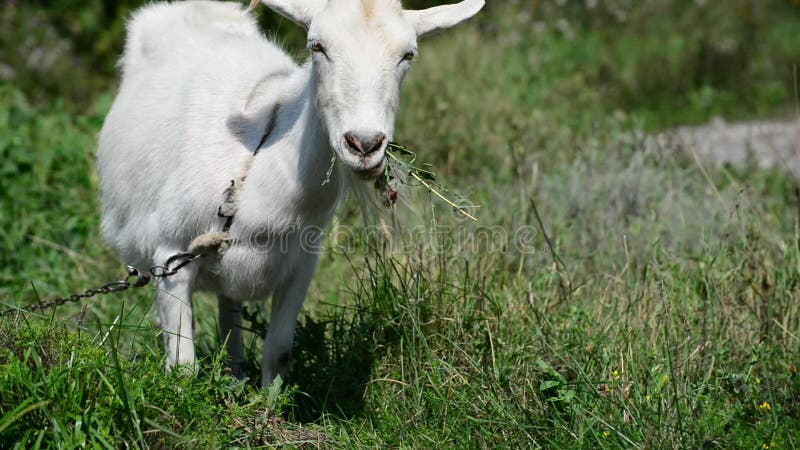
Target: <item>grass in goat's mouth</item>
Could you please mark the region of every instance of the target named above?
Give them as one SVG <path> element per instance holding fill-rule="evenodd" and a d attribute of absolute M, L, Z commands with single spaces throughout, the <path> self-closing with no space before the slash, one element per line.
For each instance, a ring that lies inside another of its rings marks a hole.
<path fill-rule="evenodd" d="M 389 161 L 382 176 L 377 179 L 375 186 L 381 194 L 386 207 L 391 207 L 396 203 L 398 195 L 396 188 L 399 184 L 410 186 L 423 186 L 430 193 L 443 201 L 459 214 L 473 221 L 479 220 L 468 211 L 478 208 L 469 202 L 464 196 L 450 191 L 436 182 L 437 176 L 432 167 L 422 168 L 416 165 L 416 153 L 397 143 L 393 142 L 388 145 L 387 154 Z M 452 199 L 444 194 L 451 194 Z"/>

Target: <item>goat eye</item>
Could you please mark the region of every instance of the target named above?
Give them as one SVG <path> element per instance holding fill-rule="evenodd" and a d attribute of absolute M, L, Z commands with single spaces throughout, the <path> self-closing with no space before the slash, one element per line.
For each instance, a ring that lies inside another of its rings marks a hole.
<path fill-rule="evenodd" d="M 325 49 L 324 48 L 319 42 L 315 42 L 310 46 L 310 50 L 313 52 L 321 53 L 325 53 Z"/>
<path fill-rule="evenodd" d="M 415 56 L 414 53 L 409 51 L 410 52 L 405 53 L 402 59 L 405 61 L 409 61 L 413 60 Z"/>

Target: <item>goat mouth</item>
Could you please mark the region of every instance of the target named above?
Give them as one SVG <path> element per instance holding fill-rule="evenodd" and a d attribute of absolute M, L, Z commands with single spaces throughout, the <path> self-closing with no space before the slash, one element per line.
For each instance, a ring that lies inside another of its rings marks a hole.
<path fill-rule="evenodd" d="M 351 169 L 356 175 L 365 180 L 373 180 L 379 176 L 384 172 L 385 164 L 385 158 L 380 160 L 380 162 L 369 167 L 364 166 L 354 167 Z"/>

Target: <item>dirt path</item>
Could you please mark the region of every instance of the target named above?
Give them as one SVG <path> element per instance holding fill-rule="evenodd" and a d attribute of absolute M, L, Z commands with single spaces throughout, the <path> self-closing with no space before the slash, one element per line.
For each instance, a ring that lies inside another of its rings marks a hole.
<path fill-rule="evenodd" d="M 738 166 L 756 165 L 763 168 L 781 167 L 800 178 L 800 119 L 788 121 L 758 121 L 734 123 L 728 123 L 721 119 L 716 119 L 705 125 L 693 127 L 680 127 L 658 134 L 657 139 L 668 148 L 678 148 L 691 156 L 693 150 L 703 163 L 713 166 L 718 166 L 728 163 Z"/>

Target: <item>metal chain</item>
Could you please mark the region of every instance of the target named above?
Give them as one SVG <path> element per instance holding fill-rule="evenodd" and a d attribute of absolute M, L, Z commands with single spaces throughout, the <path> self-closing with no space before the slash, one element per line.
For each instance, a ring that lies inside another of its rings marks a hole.
<path fill-rule="evenodd" d="M 127 266 L 127 275 L 124 279 L 107 283 L 95 289 L 89 289 L 84 292 L 43 302 L 32 303 L 23 307 L 17 307 L 0 310 L 0 318 L 16 312 L 28 312 L 39 311 L 51 308 L 55 308 L 67 303 L 72 303 L 95 296 L 124 291 L 133 288 L 140 288 L 148 285 L 152 278 L 163 279 L 176 275 L 184 267 L 206 253 L 185 252 L 176 254 L 167 259 L 164 265 L 151 266 L 146 272 L 131 266 Z"/>
<path fill-rule="evenodd" d="M 190 251 L 175 254 L 166 260 L 165 265 L 156 265 L 151 267 L 145 272 L 131 266 L 127 266 L 127 275 L 124 279 L 108 283 L 94 289 L 89 289 L 84 292 L 48 301 L 29 304 L 25 306 L 0 310 L 0 318 L 16 312 L 26 312 L 39 311 L 60 306 L 66 303 L 72 303 L 99 295 L 123 291 L 133 288 L 140 288 L 149 284 L 151 278 L 164 279 L 175 275 L 184 267 L 193 261 L 205 255 L 213 252 L 222 253 L 231 243 L 229 232 L 237 207 L 237 180 L 231 180 L 231 186 L 225 191 L 226 201 L 219 210 L 218 215 L 226 219 L 223 229 L 223 237 L 218 233 L 211 233 L 200 236 L 193 241 L 189 248 Z M 247 175 L 247 169 L 238 182 L 241 183 Z"/>

